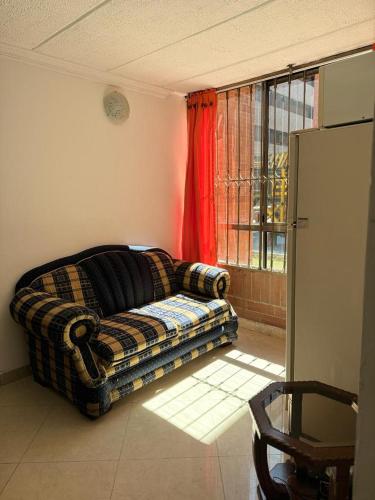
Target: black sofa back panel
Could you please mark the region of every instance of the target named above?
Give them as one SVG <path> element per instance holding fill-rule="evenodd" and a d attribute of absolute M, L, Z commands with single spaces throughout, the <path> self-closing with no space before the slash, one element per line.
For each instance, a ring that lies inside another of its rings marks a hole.
<path fill-rule="evenodd" d="M 95 310 L 100 316 L 104 317 L 139 307 L 147 303 L 165 298 L 176 291 L 176 283 L 174 265 L 171 256 L 166 252 L 158 248 L 132 249 L 123 246 L 119 249 L 106 246 L 88 250 L 67 258 L 57 260 L 34 269 L 22 277 L 17 284 L 17 290 L 22 285 L 31 287 L 70 301 L 79 303 Z M 76 261 L 77 256 L 83 256 L 83 259 Z M 30 277 L 34 279 L 29 283 Z"/>
<path fill-rule="evenodd" d="M 137 245 L 118 245 L 113 244 L 109 245 L 102 245 L 90 248 L 69 256 L 53 260 L 53 261 L 43 264 L 32 269 L 22 275 L 16 284 L 15 289 L 16 292 L 22 288 L 27 287 L 37 278 L 45 274 L 71 264 L 76 264 L 82 260 L 97 254 L 112 251 L 124 251 L 131 250 L 135 252 L 157 251 L 170 255 L 165 250 L 151 246 Z"/>
<path fill-rule="evenodd" d="M 22 275 L 16 284 L 15 291 L 17 292 L 19 289 L 30 286 L 33 281 L 40 276 L 67 265 L 72 264 L 76 264 L 80 261 L 93 255 L 109 251 L 125 251 L 129 249 L 129 245 L 102 245 L 87 249 L 78 253 L 65 257 L 57 259 L 34 268 Z"/>
<path fill-rule="evenodd" d="M 144 304 L 153 300 L 154 296 L 154 286 L 149 265 L 145 257 L 140 253 L 129 251 L 122 252 L 107 252 L 93 256 L 82 261 L 79 264 L 85 271 L 91 282 L 103 312 L 104 317 L 112 315 Z"/>

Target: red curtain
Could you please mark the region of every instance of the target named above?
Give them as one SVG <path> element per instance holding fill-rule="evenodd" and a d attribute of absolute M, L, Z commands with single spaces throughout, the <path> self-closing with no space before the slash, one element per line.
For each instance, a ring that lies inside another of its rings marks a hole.
<path fill-rule="evenodd" d="M 187 100 L 188 152 L 186 180 L 182 242 L 182 259 L 193 262 L 201 262 L 216 265 L 217 261 L 216 244 L 216 226 L 215 193 L 214 185 L 215 179 L 216 145 L 216 122 L 217 100 L 216 91 L 212 89 L 190 94 Z"/>

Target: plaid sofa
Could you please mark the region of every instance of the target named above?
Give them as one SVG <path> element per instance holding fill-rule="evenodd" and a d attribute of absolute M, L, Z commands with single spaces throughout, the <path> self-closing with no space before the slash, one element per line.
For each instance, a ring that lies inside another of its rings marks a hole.
<path fill-rule="evenodd" d="M 107 412 L 115 401 L 159 378 L 199 356 L 221 345 L 230 343 L 237 338 L 237 318 L 230 304 L 225 300 L 230 282 L 228 271 L 203 264 L 173 260 L 169 254 L 161 249 L 120 245 L 111 245 L 93 248 L 72 256 L 57 260 L 34 269 L 23 275 L 16 285 L 16 293 L 10 305 L 10 310 L 14 320 L 26 330 L 32 370 L 35 380 L 64 394 L 87 416 L 95 418 Z"/>

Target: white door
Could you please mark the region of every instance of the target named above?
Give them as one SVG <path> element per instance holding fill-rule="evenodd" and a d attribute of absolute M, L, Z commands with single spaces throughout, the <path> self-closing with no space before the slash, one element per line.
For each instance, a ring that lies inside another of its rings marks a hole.
<path fill-rule="evenodd" d="M 364 271 L 370 178 L 372 122 L 356 125 L 297 133 L 291 140 L 291 175 L 289 225 L 297 221 L 297 228 L 289 232 L 288 255 L 288 373 L 292 380 L 319 380 L 358 393 L 364 278 Z"/>

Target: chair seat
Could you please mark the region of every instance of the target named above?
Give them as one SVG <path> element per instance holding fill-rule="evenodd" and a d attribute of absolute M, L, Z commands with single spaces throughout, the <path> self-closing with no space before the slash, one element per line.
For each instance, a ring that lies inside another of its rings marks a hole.
<path fill-rule="evenodd" d="M 91 347 L 107 366 L 116 364 L 149 348 L 170 339 L 184 335 L 188 332 L 212 323 L 219 319 L 228 318 L 230 307 L 226 301 L 221 299 L 213 299 L 182 293 L 154 302 L 136 309 L 113 315 L 101 320 L 101 326 L 98 335 L 91 343 Z"/>

